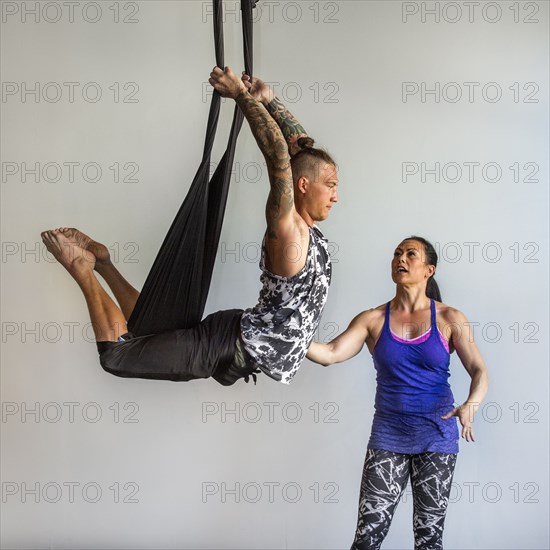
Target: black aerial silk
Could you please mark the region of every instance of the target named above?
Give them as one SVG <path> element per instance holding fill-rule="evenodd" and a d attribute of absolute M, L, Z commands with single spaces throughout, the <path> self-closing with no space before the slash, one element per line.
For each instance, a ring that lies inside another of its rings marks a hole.
<path fill-rule="evenodd" d="M 200 323 L 204 312 L 215 262 L 227 199 L 236 144 L 244 117 L 242 111 L 236 105 L 227 148 L 211 179 L 209 177 L 211 154 L 219 117 L 221 97 L 214 91 L 210 108 L 203 157 L 190 189 L 171 226 L 157 256 L 128 322 L 128 330 L 136 336 L 155 334 L 171 330 L 190 328 Z M 252 25 L 252 12 L 257 0 L 241 0 L 243 29 L 245 69 L 248 75 L 253 74 L 252 61 L 253 40 Z M 224 68 L 223 23 L 222 0 L 213 0 L 215 46 L 217 67 Z"/>

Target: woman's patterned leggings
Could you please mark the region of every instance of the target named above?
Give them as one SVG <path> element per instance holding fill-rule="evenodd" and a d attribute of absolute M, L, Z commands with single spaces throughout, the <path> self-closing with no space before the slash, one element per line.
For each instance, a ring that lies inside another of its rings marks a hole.
<path fill-rule="evenodd" d="M 359 505 L 357 530 L 351 550 L 378 550 L 388 532 L 396 507 L 410 476 L 412 487 L 414 508 L 413 523 L 415 542 L 415 550 L 441 550 L 445 517 L 457 455 L 429 452 L 418 454 L 402 454 L 381 450 L 368 449 L 362 478 Z"/>

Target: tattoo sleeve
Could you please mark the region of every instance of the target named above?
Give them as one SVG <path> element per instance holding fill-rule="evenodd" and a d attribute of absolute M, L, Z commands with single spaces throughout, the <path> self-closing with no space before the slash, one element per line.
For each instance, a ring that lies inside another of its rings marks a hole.
<path fill-rule="evenodd" d="M 302 137 L 307 137 L 307 134 L 303 127 L 295 117 L 290 113 L 282 102 L 277 98 L 274 99 L 266 105 L 266 108 L 281 129 L 286 140 L 291 155 L 297 153 L 300 149 L 297 144 L 298 139 Z"/>
<path fill-rule="evenodd" d="M 291 211 L 294 206 L 294 193 L 289 151 L 281 130 L 264 106 L 253 98 L 248 92 L 244 91 L 235 99 L 248 121 L 250 127 L 260 149 L 266 160 L 271 188 L 266 208 L 266 215 L 268 226 L 268 233 L 272 238 L 276 237 L 276 222 Z"/>

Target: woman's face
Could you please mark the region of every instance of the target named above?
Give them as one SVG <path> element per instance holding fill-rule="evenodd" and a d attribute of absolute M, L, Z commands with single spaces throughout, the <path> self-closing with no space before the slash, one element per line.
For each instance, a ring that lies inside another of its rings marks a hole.
<path fill-rule="evenodd" d="M 426 264 L 426 257 L 423 244 L 414 240 L 405 240 L 396 247 L 391 265 L 392 271 L 392 280 L 397 284 L 414 284 L 427 283 L 428 278 L 435 273 L 435 266 Z"/>

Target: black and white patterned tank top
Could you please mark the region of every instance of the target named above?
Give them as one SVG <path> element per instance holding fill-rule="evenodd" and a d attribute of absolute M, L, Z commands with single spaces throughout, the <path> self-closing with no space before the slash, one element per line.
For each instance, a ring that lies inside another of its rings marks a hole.
<path fill-rule="evenodd" d="M 260 292 L 258 304 L 254 308 L 244 311 L 241 320 L 241 329 L 247 363 L 260 369 L 269 376 L 282 383 L 289 384 L 300 366 L 317 329 L 327 296 L 332 270 L 327 241 L 317 226 L 310 229 L 310 239 L 305 266 L 299 273 L 291 277 L 285 277 L 272 274 L 267 269 L 265 263 L 266 251 L 264 238 L 260 263 L 262 288 Z"/>

